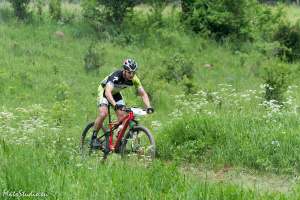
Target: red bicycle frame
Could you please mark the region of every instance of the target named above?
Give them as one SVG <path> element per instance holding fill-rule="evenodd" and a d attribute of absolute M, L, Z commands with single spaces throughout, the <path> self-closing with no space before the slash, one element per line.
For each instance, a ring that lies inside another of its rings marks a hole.
<path fill-rule="evenodd" d="M 123 136 L 124 136 L 125 132 L 130 124 L 131 121 L 134 120 L 134 115 L 132 111 L 129 112 L 129 113 L 120 120 L 116 122 L 109 122 L 109 142 L 108 148 L 109 146 L 109 151 L 113 151 L 116 149 L 118 149 L 120 142 L 121 141 Z M 115 142 L 113 140 L 113 135 L 114 135 L 113 131 L 117 129 L 121 124 L 124 124 L 123 128 L 118 132 L 117 138 Z"/>

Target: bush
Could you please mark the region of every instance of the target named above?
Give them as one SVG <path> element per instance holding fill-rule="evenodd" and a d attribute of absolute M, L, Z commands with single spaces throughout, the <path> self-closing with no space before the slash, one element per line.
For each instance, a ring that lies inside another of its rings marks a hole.
<path fill-rule="evenodd" d="M 279 42 L 281 44 L 281 48 L 278 49 L 278 54 L 281 58 L 290 62 L 300 59 L 300 21 L 299 21 L 294 25 L 286 24 L 282 24 L 274 35 L 274 40 Z"/>
<path fill-rule="evenodd" d="M 194 122 L 194 118 L 190 118 L 190 120 L 186 119 L 179 120 L 172 123 L 172 126 L 168 126 L 164 131 L 164 134 L 161 134 L 159 138 L 157 138 L 158 152 L 160 157 L 164 159 L 177 159 L 188 160 L 188 161 L 200 159 L 206 152 L 210 147 L 211 135 L 209 134 L 212 132 L 216 132 L 217 129 L 214 122 L 210 120 L 204 119 L 200 119 L 202 120 L 197 119 L 197 123 Z"/>
<path fill-rule="evenodd" d="M 151 9 L 151 14 L 148 14 L 147 18 L 148 18 L 147 22 L 150 26 L 155 27 L 162 27 L 163 21 L 163 11 L 165 8 L 167 4 L 166 3 L 168 2 L 164 1 L 160 1 L 152 0 L 149 2 L 152 8 Z"/>
<path fill-rule="evenodd" d="M 99 70 L 100 67 L 104 65 L 105 61 L 104 60 L 104 53 L 105 55 L 103 48 L 100 49 L 98 53 L 98 49 L 97 51 L 94 41 L 89 47 L 87 52 L 84 58 L 84 65 L 86 72 L 92 71 L 95 70 Z"/>
<path fill-rule="evenodd" d="M 196 0 L 181 0 L 181 6 L 182 12 L 181 19 L 184 21 L 188 19 L 188 17 L 190 17 L 192 15 L 193 11 L 193 5 L 195 1 Z"/>
<path fill-rule="evenodd" d="M 254 30 L 258 32 L 257 36 L 258 35 L 263 40 L 268 42 L 272 41 L 272 38 L 274 33 L 283 22 L 287 20 L 286 17 L 285 19 L 286 14 L 284 10 L 284 7 L 280 6 L 276 7 L 275 9 L 270 7 L 264 6 L 258 6 L 256 10 L 256 19 L 253 24 L 253 26 L 257 28 Z"/>
<path fill-rule="evenodd" d="M 43 8 L 45 5 L 45 1 L 43 0 L 36 0 L 35 3 L 35 5 L 37 9 L 37 14 L 41 17 L 43 13 Z"/>
<path fill-rule="evenodd" d="M 50 0 L 49 5 L 49 12 L 52 19 L 56 20 L 60 20 L 62 15 L 62 12 L 61 7 L 62 1 L 60 0 Z"/>
<path fill-rule="evenodd" d="M 22 20 L 26 18 L 28 13 L 27 12 L 27 7 L 30 1 L 31 0 L 8 0 L 12 5 L 14 9 L 15 14 L 17 18 Z"/>
<path fill-rule="evenodd" d="M 189 11 L 191 15 L 186 19 L 187 23 L 195 33 L 204 33 L 208 35 L 212 36 L 219 40 L 229 36 L 233 36 L 239 39 L 246 40 L 252 38 L 251 34 L 252 32 L 251 27 L 252 29 L 250 17 L 254 15 L 253 9 L 257 7 L 255 7 L 256 1 L 252 0 L 238 0 L 234 1 L 214 0 L 196 0 L 193 4 L 193 12 Z"/>
<path fill-rule="evenodd" d="M 84 0 L 83 2 L 82 0 L 83 15 L 92 26 L 98 31 L 104 31 L 106 27 L 106 25 L 111 24 L 119 26 L 123 23 L 124 18 L 133 8 L 137 1 L 131 0 L 125 0 L 121 1 L 117 0 Z"/>
<path fill-rule="evenodd" d="M 178 54 L 173 55 L 171 58 L 164 61 L 163 66 L 166 66 L 166 68 L 164 72 L 162 74 L 160 78 L 162 78 L 168 81 L 168 82 L 175 81 L 177 84 L 179 81 L 183 81 L 185 79 L 192 79 L 194 71 L 193 70 L 193 62 L 189 60 L 182 55 Z"/>
<path fill-rule="evenodd" d="M 164 126 L 156 137 L 156 143 L 159 157 L 168 160 L 176 160 L 185 162 L 190 161 L 197 163 L 202 162 L 206 163 L 213 167 L 224 165 L 232 165 L 276 172 L 291 172 L 294 170 L 299 170 L 298 163 L 300 149 L 297 145 L 300 138 L 296 137 L 298 128 L 297 117 L 284 115 L 273 122 L 266 123 L 261 114 L 248 113 L 239 111 L 234 113 L 227 112 L 225 115 L 210 115 L 208 116 L 203 113 L 196 115 L 189 113 L 183 115 L 182 119 L 177 120 L 171 119 L 170 123 Z"/>
<path fill-rule="evenodd" d="M 264 69 L 264 73 L 263 78 L 265 82 L 265 97 L 266 101 L 270 101 L 272 100 L 276 102 L 278 104 L 282 104 L 284 100 L 284 95 L 291 80 L 291 71 L 292 71 L 288 65 L 277 63 L 279 64 L 271 64 L 265 67 Z"/>

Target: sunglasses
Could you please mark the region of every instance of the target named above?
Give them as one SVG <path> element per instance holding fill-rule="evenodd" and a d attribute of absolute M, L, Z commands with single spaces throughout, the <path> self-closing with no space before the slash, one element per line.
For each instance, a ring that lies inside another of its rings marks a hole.
<path fill-rule="evenodd" d="M 131 75 L 135 75 L 135 72 L 133 71 L 124 70 L 129 74 Z"/>

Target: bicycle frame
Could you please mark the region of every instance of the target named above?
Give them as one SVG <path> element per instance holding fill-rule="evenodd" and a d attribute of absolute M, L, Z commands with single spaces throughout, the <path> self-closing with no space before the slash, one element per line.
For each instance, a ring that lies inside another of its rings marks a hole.
<path fill-rule="evenodd" d="M 136 125 L 136 121 L 134 119 L 134 115 L 132 111 L 131 111 L 125 116 L 120 120 L 116 122 L 112 122 L 111 119 L 110 112 L 110 108 L 109 110 L 109 139 L 108 143 L 109 145 L 105 147 L 108 148 L 108 151 L 113 151 L 116 149 L 118 149 L 120 142 L 122 139 L 126 131 L 129 126 L 133 126 L 129 123 L 133 121 L 134 121 Z M 118 127 L 122 124 L 124 125 L 122 129 L 119 132 L 117 136 L 117 138 L 115 142 L 113 140 L 114 135 L 113 131 Z M 106 134 L 106 139 L 108 139 L 108 131 Z"/>

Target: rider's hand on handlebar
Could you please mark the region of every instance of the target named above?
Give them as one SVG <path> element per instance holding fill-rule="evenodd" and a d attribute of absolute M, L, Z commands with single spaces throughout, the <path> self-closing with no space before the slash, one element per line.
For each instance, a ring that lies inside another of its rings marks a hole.
<path fill-rule="evenodd" d="M 154 111 L 155 110 L 151 107 L 150 107 L 146 109 L 147 114 L 152 114 Z"/>

